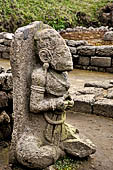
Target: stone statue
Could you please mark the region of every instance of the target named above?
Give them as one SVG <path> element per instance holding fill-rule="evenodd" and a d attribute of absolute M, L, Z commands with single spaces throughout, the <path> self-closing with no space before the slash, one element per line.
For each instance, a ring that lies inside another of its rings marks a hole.
<path fill-rule="evenodd" d="M 81 157 L 85 157 L 95 152 L 95 148 L 91 141 L 86 139 L 80 139 L 78 132 L 71 126 L 65 123 L 66 117 L 66 112 L 65 110 L 73 106 L 73 101 L 70 96 L 68 91 L 69 87 L 68 77 L 67 71 L 71 71 L 73 69 L 72 58 L 69 49 L 66 45 L 65 40 L 61 37 L 57 31 L 46 25 L 41 22 L 35 22 L 27 27 L 20 28 L 16 31 L 12 45 L 12 50 L 11 63 L 13 75 L 14 85 L 14 129 L 13 133 L 11 150 L 12 156 L 12 162 L 19 163 L 29 168 L 36 168 L 43 169 L 49 166 L 55 162 L 59 158 L 63 156 L 67 153 L 71 155 Z"/>

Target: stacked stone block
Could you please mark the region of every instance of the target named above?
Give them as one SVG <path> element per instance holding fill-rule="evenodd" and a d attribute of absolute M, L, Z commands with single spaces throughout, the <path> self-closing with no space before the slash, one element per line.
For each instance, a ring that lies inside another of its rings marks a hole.
<path fill-rule="evenodd" d="M 10 57 L 10 51 L 11 43 L 13 35 L 12 33 L 1 32 L 0 35 L 0 58 L 7 59 L 11 58 Z"/>
<path fill-rule="evenodd" d="M 88 45 L 87 41 L 82 41 L 66 40 L 66 42 L 69 47 L 73 58 L 74 68 L 76 68 L 88 70 L 104 72 L 109 72 L 113 73 L 113 45 L 99 46 L 94 46 Z"/>
<path fill-rule="evenodd" d="M 0 142 L 8 140 L 9 141 L 11 137 L 12 127 L 13 122 L 12 118 L 13 106 L 13 86 L 12 73 L 6 73 L 2 72 L 1 74 L 0 72 Z"/>

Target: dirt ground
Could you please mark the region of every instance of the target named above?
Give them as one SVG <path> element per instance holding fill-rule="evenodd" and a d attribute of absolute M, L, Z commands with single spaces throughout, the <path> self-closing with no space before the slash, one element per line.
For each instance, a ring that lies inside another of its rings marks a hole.
<path fill-rule="evenodd" d="M 87 114 L 81 113 L 68 113 L 67 116 L 67 122 L 79 129 L 81 136 L 82 134 L 85 136 L 92 140 L 92 141 L 96 146 L 96 153 L 92 155 L 91 156 L 88 161 L 84 161 L 82 165 L 79 168 L 79 170 L 113 170 L 113 119 L 98 116 L 94 115 Z"/>
<path fill-rule="evenodd" d="M 67 114 L 67 122 L 79 129 L 80 133 L 92 140 L 92 141 L 96 146 L 96 150 L 97 150 L 95 154 L 91 156 L 89 160 L 88 161 L 84 161 L 82 165 L 80 166 L 78 170 L 113 170 L 113 119 L 107 118 L 100 116 L 93 115 L 81 113 L 72 113 L 72 112 Z M 96 81 L 113 80 L 113 74 L 107 73 L 94 72 L 82 70 L 73 70 L 69 75 L 69 79 L 71 83 L 71 86 L 70 91 L 74 91 L 74 90 L 83 88 L 85 82 Z"/>
<path fill-rule="evenodd" d="M 113 119 L 102 117 L 94 115 L 87 114 L 81 113 L 69 112 L 67 115 L 67 122 L 79 129 L 81 136 L 82 134 L 85 136 L 92 140 L 92 141 L 96 146 L 96 153 L 89 158 L 88 161 L 83 161 L 78 170 L 113 170 Z M 86 82 L 88 82 L 94 80 L 112 80 L 113 78 L 113 74 L 105 73 L 92 72 L 81 70 L 74 70 L 70 73 L 69 77 L 71 84 L 71 90 L 79 88 L 83 88 L 83 84 Z M 7 147 L 6 149 L 0 150 L 0 170 L 2 165 L 8 162 L 8 154 Z M 8 66 L 6 67 L 9 67 L 9 63 Z"/>

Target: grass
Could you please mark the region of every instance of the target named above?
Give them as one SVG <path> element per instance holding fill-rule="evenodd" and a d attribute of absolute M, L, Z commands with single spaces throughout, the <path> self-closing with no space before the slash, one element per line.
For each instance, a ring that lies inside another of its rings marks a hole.
<path fill-rule="evenodd" d="M 79 160 L 75 160 L 67 156 L 64 158 L 60 159 L 56 162 L 54 168 L 55 166 L 55 170 L 79 170 L 79 168 L 82 162 Z"/>
<path fill-rule="evenodd" d="M 0 0 L 0 31 L 3 31 L 14 32 L 18 27 L 23 26 L 31 22 L 38 20 L 40 20 L 50 25 L 54 28 L 58 30 L 59 29 L 70 27 L 73 27 L 77 25 L 77 18 L 76 13 L 80 11 L 86 13 L 91 19 L 93 21 L 97 20 L 97 16 L 98 16 L 97 12 L 98 10 L 109 2 L 113 2 L 113 0 L 45 0 L 17 0 Z"/>

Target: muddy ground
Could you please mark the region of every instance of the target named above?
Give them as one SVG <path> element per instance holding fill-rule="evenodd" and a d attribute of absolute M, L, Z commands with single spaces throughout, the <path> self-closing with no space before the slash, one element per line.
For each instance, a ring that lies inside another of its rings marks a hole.
<path fill-rule="evenodd" d="M 113 119 L 102 117 L 94 115 L 87 114 L 81 113 L 68 113 L 68 115 L 67 122 L 76 127 L 79 129 L 80 133 L 81 134 L 85 135 L 87 137 L 92 140 L 92 141 L 96 146 L 96 153 L 89 158 L 88 161 L 83 161 L 82 165 L 80 166 L 78 170 L 113 170 Z"/>

